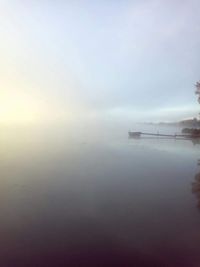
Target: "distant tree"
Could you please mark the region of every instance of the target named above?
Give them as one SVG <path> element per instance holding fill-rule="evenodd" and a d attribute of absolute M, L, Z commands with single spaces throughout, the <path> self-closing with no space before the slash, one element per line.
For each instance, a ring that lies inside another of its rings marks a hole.
<path fill-rule="evenodd" d="M 197 81 L 195 85 L 196 89 L 195 93 L 198 95 L 199 95 L 198 98 L 198 102 L 200 103 L 200 80 L 198 83 Z"/>

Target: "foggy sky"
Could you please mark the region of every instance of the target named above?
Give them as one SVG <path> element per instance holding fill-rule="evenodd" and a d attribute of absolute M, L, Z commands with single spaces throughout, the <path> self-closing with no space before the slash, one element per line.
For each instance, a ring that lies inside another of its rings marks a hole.
<path fill-rule="evenodd" d="M 8 1 L 0 0 L 0 69 L 1 73 L 0 86 L 0 93 L 9 92 L 9 96 L 25 94 L 35 109 L 39 109 L 41 113 L 45 111 L 47 116 L 56 116 L 68 114 L 75 116 L 82 114 L 88 114 L 95 117 L 106 116 L 146 121 L 151 120 L 175 120 L 197 115 L 200 107 L 197 102 L 197 98 L 194 93 L 194 83 L 200 79 L 200 62 L 199 58 L 200 42 L 200 19 L 199 12 L 200 4 L 199 0 L 177 1 L 152 0 L 144 1 L 82 1 L 12 0 Z"/>

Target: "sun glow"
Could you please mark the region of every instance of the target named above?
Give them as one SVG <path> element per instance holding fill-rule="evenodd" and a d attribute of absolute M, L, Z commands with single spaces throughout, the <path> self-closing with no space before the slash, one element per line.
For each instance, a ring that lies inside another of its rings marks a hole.
<path fill-rule="evenodd" d="M 32 123 L 38 120 L 39 119 L 40 107 L 39 102 L 38 102 L 33 98 L 27 94 L 26 94 L 22 92 L 14 92 L 9 90 L 7 91 L 1 91 L 0 94 L 0 123 L 10 124 L 15 123 Z"/>

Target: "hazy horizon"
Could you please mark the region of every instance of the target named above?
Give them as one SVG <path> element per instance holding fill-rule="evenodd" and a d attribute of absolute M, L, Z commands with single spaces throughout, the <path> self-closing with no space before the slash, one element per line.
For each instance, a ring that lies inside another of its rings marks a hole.
<path fill-rule="evenodd" d="M 198 57 L 200 44 L 200 0 L 168 0 L 100 0 L 54 0 L 0 0 L 0 148 L 0 203 L 1 207 L 0 228 L 1 237 L 0 246 L 0 267 L 107 267 L 195 267 L 200 266 L 200 216 L 200 138 L 197 129 L 181 131 L 186 127 L 198 127 L 199 123 L 171 124 L 160 125 L 155 122 L 176 122 L 189 118 L 200 118 L 200 82 L 200 62 Z M 198 91 L 195 96 L 195 83 Z"/>
<path fill-rule="evenodd" d="M 67 1 L 29 1 L 15 0 L 7 1 L 1 0 L 0 33 L 1 37 L 0 50 L 1 61 L 0 66 L 1 73 L 0 86 L 0 124 L 6 124 L 21 123 L 25 124 L 52 121 L 65 121 L 87 119 L 101 120 L 105 118 L 112 120 L 141 121 L 174 121 L 189 117 L 197 116 L 199 109 L 197 99 L 194 93 L 194 84 L 200 78 L 199 74 L 200 64 L 198 57 L 200 41 L 199 31 L 200 25 L 199 9 L 200 5 L 198 0 L 186 1 L 166 1 L 162 0 L 140 1 Z"/>

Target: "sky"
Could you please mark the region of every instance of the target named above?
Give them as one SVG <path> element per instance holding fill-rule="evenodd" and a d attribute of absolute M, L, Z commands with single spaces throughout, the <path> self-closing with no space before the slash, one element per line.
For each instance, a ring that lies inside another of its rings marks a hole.
<path fill-rule="evenodd" d="M 199 113 L 200 107 L 197 101 L 194 84 L 200 79 L 200 62 L 199 58 L 200 44 L 200 19 L 199 12 L 200 4 L 199 0 L 138 0 L 134 1 L 124 0 L 95 1 L 89 0 L 81 1 L 53 0 L 0 0 L 0 123 L 24 122 L 79 119 L 85 117 L 95 119 L 108 118 L 137 121 L 173 121 L 195 116 Z"/>

